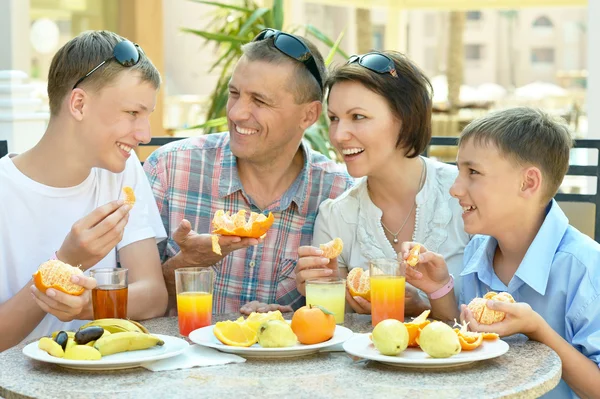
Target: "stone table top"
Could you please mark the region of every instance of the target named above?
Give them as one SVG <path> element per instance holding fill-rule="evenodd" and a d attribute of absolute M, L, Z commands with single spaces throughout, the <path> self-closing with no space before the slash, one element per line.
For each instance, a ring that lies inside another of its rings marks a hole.
<path fill-rule="evenodd" d="M 244 363 L 170 371 L 152 372 L 143 368 L 109 371 L 78 371 L 29 359 L 22 353 L 23 343 L 0 354 L 0 396 L 7 399 L 20 398 L 160 398 L 212 397 L 227 398 L 250 397 L 348 398 L 361 397 L 457 398 L 533 398 L 541 396 L 556 386 L 561 378 L 561 362 L 556 353 L 546 346 L 519 336 L 504 339 L 511 345 L 509 351 L 500 357 L 459 367 L 440 369 L 421 369 L 393 367 L 372 361 L 355 361 L 344 352 L 326 352 L 289 359 L 249 359 Z M 177 317 L 152 319 L 142 323 L 153 333 L 179 336 Z M 345 326 L 356 332 L 368 332 L 372 330 L 370 316 L 347 313 Z M 213 315 L 213 321 L 236 319 L 239 314 Z"/>

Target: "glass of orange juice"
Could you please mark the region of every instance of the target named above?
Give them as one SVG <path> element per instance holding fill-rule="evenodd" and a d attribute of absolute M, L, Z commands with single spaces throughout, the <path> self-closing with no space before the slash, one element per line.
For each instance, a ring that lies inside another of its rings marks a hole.
<path fill-rule="evenodd" d="M 181 336 L 187 336 L 194 330 L 203 327 L 211 325 L 212 315 L 212 305 L 214 274 L 212 269 L 191 267 L 193 268 L 183 268 L 175 270 L 175 277 L 179 328 Z"/>
<path fill-rule="evenodd" d="M 370 266 L 371 316 L 372 314 L 372 325 L 375 326 L 381 321 L 387 319 L 396 319 L 403 322 L 404 318 L 405 286 L 405 264 L 393 259 L 374 259 L 369 262 Z"/>

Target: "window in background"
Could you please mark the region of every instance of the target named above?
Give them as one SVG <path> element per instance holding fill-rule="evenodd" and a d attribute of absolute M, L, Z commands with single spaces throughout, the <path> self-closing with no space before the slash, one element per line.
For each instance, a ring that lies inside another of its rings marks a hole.
<path fill-rule="evenodd" d="M 534 20 L 534 21 L 532 25 L 534 27 L 547 28 L 551 28 L 554 26 L 551 20 L 546 16 L 541 16 Z"/>
<path fill-rule="evenodd" d="M 531 64 L 553 64 L 555 61 L 555 48 L 533 48 L 531 51 Z"/>
<path fill-rule="evenodd" d="M 385 26 L 383 25 L 373 25 L 372 28 L 373 39 L 372 37 L 373 46 L 374 50 L 381 51 L 385 50 L 384 49 L 385 43 Z"/>
<path fill-rule="evenodd" d="M 482 15 L 481 11 L 467 11 L 466 14 L 466 20 L 469 21 L 479 21 L 482 19 Z"/>
<path fill-rule="evenodd" d="M 483 57 L 483 45 L 479 44 L 468 44 L 466 45 L 465 46 L 465 59 L 471 61 L 478 61 L 482 59 Z"/>

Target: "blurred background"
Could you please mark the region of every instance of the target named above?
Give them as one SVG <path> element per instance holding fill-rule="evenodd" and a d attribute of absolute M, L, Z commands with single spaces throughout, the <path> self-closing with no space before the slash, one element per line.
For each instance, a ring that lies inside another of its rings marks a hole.
<path fill-rule="evenodd" d="M 563 118 L 570 124 L 577 138 L 600 138 L 600 116 L 596 115 L 600 107 L 600 52 L 591 50 L 590 37 L 600 37 L 600 25 L 590 23 L 600 19 L 600 0 L 240 0 L 218 1 L 179 0 L 0 0 L 0 140 L 8 140 L 9 151 L 21 152 L 35 143 L 43 133 L 48 118 L 46 88 L 46 79 L 51 59 L 58 48 L 75 35 L 88 29 L 109 29 L 139 43 L 161 72 L 164 82 L 152 124 L 153 136 L 190 136 L 225 130 L 224 111 L 227 81 L 240 52 L 239 48 L 265 27 L 274 27 L 305 36 L 317 44 L 332 66 L 342 63 L 348 55 L 386 49 L 404 52 L 426 71 L 434 86 L 433 136 L 455 136 L 474 118 L 491 110 L 520 105 L 536 106 Z M 333 158 L 335 154 L 328 145 L 326 117 L 307 132 L 307 139 L 314 148 Z M 561 191 L 581 193 L 595 193 L 596 177 L 567 177 Z M 572 150 L 572 164 L 594 163 L 597 155 L 587 150 Z M 445 161 L 455 160 L 456 149 L 452 147 L 433 147 L 429 155 Z M 152 149 L 141 150 L 142 159 Z"/>

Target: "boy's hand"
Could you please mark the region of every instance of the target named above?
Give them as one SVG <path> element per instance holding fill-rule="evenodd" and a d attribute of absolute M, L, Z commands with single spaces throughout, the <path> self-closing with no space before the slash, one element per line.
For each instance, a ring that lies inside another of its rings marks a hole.
<path fill-rule="evenodd" d="M 479 332 L 494 332 L 502 336 L 507 336 L 519 333 L 525 334 L 532 339 L 536 339 L 536 334 L 541 328 L 545 322 L 541 316 L 533 310 L 529 304 L 521 302 L 517 303 L 507 303 L 491 300 L 487 300 L 487 307 L 496 311 L 505 312 L 506 315 L 504 320 L 490 325 L 480 324 L 475 320 L 472 313 L 465 304 L 461 304 L 461 311 L 460 320 L 468 322 L 469 330 Z"/>
<path fill-rule="evenodd" d="M 240 308 L 240 313 L 242 314 L 249 315 L 254 312 L 261 313 L 266 313 L 270 311 L 274 311 L 278 310 L 282 313 L 291 312 L 293 311 L 292 307 L 287 305 L 274 304 L 270 304 L 264 303 L 257 301 L 252 301 L 247 303 Z"/>
<path fill-rule="evenodd" d="M 310 279 L 326 277 L 334 277 L 338 276 L 338 267 L 337 258 L 331 259 L 324 257 L 321 249 L 311 246 L 301 246 L 298 250 L 298 254 L 299 258 L 297 262 L 295 270 L 296 282 L 296 288 L 304 297 L 306 294 L 305 288 L 306 286 L 306 281 Z"/>
<path fill-rule="evenodd" d="M 33 285 L 31 287 L 32 295 L 38 305 L 42 310 L 55 316 L 60 320 L 64 322 L 68 322 L 77 319 L 92 319 L 93 315 L 90 297 L 90 291 L 97 286 L 94 278 L 83 276 L 72 276 L 70 281 L 86 288 L 83 294 L 79 296 L 70 295 L 51 288 L 47 289 L 45 294 L 40 291 Z"/>
<path fill-rule="evenodd" d="M 122 239 L 125 227 L 128 221 L 129 213 L 131 206 L 125 205 L 123 200 L 118 200 L 99 207 L 83 218 L 79 220 L 74 224 L 57 253 L 58 259 L 73 266 L 80 266 L 85 270 L 96 264 L 106 256 Z"/>
<path fill-rule="evenodd" d="M 446 263 L 443 257 L 436 253 L 429 251 L 423 246 L 421 246 L 418 264 L 414 268 L 406 263 L 406 280 L 415 287 L 421 290 L 427 294 L 433 293 L 448 283 L 450 277 Z M 402 242 L 401 249 L 398 255 L 399 261 L 405 262 L 409 255 L 409 251 L 418 243 L 410 242 Z"/>

